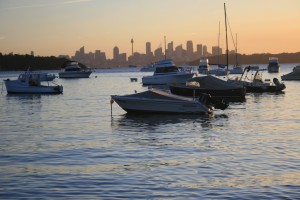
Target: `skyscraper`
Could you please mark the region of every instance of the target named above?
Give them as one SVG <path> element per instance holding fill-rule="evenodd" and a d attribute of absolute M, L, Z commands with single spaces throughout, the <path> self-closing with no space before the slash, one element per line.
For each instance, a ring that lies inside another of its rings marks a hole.
<path fill-rule="evenodd" d="M 191 60 L 193 56 L 193 42 L 191 41 L 187 41 L 186 45 L 187 49 L 187 60 Z"/>
<path fill-rule="evenodd" d="M 169 43 L 168 44 L 167 53 L 167 57 L 172 58 L 174 55 L 173 41 Z"/>
<path fill-rule="evenodd" d="M 150 42 L 146 42 L 146 54 L 147 56 L 151 55 L 151 43 Z"/>
<path fill-rule="evenodd" d="M 197 47 L 197 54 L 198 58 L 200 58 L 204 55 L 203 54 L 202 44 L 198 44 Z"/>
<path fill-rule="evenodd" d="M 119 49 L 116 45 L 113 49 L 113 58 L 116 62 L 119 58 Z"/>
<path fill-rule="evenodd" d="M 207 46 L 205 45 L 203 45 L 203 56 L 208 56 Z"/>

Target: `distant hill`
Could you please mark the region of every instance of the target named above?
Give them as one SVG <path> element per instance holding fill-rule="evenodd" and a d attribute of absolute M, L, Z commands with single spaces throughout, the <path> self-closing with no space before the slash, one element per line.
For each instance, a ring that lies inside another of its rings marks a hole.
<path fill-rule="evenodd" d="M 269 59 L 269 57 L 278 57 L 279 61 L 279 63 L 300 63 L 300 52 L 296 52 L 298 53 L 291 53 L 271 54 L 251 54 L 253 55 L 238 54 L 238 64 L 242 65 L 245 64 L 267 64 Z M 209 63 L 218 64 L 226 64 L 226 55 L 222 54 L 219 59 L 218 56 L 206 57 L 209 59 Z M 229 64 L 233 66 L 236 62 L 236 55 L 234 54 L 230 54 L 229 57 Z M 193 61 L 188 64 L 192 65 L 198 65 L 199 63 L 199 59 Z M 220 60 L 220 63 L 217 61 Z"/>

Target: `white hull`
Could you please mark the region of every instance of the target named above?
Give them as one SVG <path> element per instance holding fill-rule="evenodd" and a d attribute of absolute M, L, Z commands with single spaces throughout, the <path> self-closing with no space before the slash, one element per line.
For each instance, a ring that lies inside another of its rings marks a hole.
<path fill-rule="evenodd" d="M 9 94 L 58 94 L 63 92 L 63 87 L 61 86 L 42 86 L 44 85 L 36 86 L 29 86 L 20 82 L 17 80 L 4 80 L 8 95 Z"/>
<path fill-rule="evenodd" d="M 113 95 L 112 98 L 121 108 L 128 112 L 132 112 L 155 113 L 207 113 L 211 111 L 207 106 L 198 101 L 194 100 L 190 98 L 185 98 L 175 95 L 170 94 L 160 91 L 159 92 L 163 94 L 161 99 L 160 97 L 156 98 L 150 98 L 137 96 L 133 95 L 121 96 Z M 164 94 L 166 94 L 168 98 L 164 98 Z"/>
<path fill-rule="evenodd" d="M 146 76 L 142 78 L 142 81 L 143 85 L 163 85 L 172 83 L 176 82 L 177 83 L 185 83 L 186 81 L 187 80 L 193 77 L 194 75 L 193 73 L 179 72 L 179 73 L 160 75 L 150 76 Z"/>
<path fill-rule="evenodd" d="M 59 72 L 59 78 L 89 78 L 89 77 L 92 72 L 93 71 L 65 71 L 63 72 Z"/>

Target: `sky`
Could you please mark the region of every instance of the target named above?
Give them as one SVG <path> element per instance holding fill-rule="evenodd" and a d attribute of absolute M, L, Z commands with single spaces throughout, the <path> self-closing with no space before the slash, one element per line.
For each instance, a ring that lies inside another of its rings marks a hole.
<path fill-rule="evenodd" d="M 118 45 L 120 52 L 131 56 L 131 37 L 134 41 L 133 47 L 135 52 L 145 53 L 145 42 L 151 42 L 152 51 L 159 47 L 164 47 L 164 36 L 167 42 L 173 41 L 175 47 L 182 44 L 183 48 L 186 49 L 186 42 L 192 39 L 195 51 L 197 44 L 207 45 L 209 52 L 211 47 L 218 45 L 219 26 L 220 22 L 220 47 L 226 49 L 225 37 L 224 4 L 226 2 L 226 10 L 230 28 L 228 26 L 228 42 L 230 51 L 235 48 L 232 38 L 237 39 L 238 52 L 243 54 L 264 53 L 271 53 L 275 54 L 284 52 L 291 53 L 300 52 L 300 0 L 163 0 L 0 0 L 0 53 L 7 54 L 12 52 L 16 54 L 29 54 L 33 50 L 35 55 L 43 56 L 74 55 L 76 50 L 84 45 L 86 53 L 98 50 L 105 52 L 107 58 L 112 58 L 113 48 Z"/>

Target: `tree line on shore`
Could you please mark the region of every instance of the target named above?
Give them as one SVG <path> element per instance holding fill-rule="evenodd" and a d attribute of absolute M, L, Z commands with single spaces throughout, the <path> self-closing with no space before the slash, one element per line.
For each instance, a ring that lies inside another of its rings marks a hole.
<path fill-rule="evenodd" d="M 0 52 L 0 70 L 3 71 L 20 71 L 18 70 L 25 71 L 29 66 L 31 70 L 59 70 L 65 61 L 69 60 L 66 58 L 60 58 L 52 56 L 48 57 L 43 57 L 39 56 L 11 54 L 7 55 L 2 55 Z M 229 65 L 235 65 L 237 60 L 237 63 L 241 65 L 250 64 L 267 64 L 269 57 L 276 57 L 279 59 L 279 63 L 300 63 L 300 52 L 295 53 L 291 53 L 271 54 L 254 54 L 250 55 L 240 54 L 237 55 L 237 59 L 235 54 L 229 54 Z M 209 63 L 220 64 L 226 64 L 226 55 L 222 54 L 224 55 L 208 57 Z M 195 66 L 199 65 L 199 59 L 191 62 L 188 64 Z M 86 67 L 85 66 L 81 64 L 82 67 Z"/>

